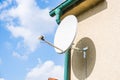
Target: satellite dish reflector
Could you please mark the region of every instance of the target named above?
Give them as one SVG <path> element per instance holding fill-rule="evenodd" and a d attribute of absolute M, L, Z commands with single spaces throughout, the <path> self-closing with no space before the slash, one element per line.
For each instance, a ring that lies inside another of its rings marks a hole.
<path fill-rule="evenodd" d="M 74 15 L 70 15 L 68 16 L 63 19 L 58 27 L 58 28 L 55 35 L 54 41 L 54 45 L 60 48 L 62 50 L 60 50 L 56 48 L 55 49 L 56 52 L 59 53 L 63 53 L 68 49 L 69 49 L 73 42 L 76 35 L 77 29 L 77 22 L 78 24 L 77 19 Z"/>

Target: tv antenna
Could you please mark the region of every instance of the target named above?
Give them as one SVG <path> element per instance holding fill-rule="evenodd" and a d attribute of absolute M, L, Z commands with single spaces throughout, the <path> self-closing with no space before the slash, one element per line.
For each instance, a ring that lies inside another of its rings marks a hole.
<path fill-rule="evenodd" d="M 78 23 L 77 19 L 74 15 L 70 15 L 66 17 L 61 21 L 60 25 L 59 25 L 54 38 L 54 45 L 49 42 L 46 40 L 45 40 L 44 36 L 40 36 L 39 39 L 43 41 L 53 47 L 54 47 L 56 52 L 61 54 L 62 53 L 66 52 L 66 50 L 68 50 L 71 46 L 72 45 L 76 35 L 77 31 L 77 23 Z"/>

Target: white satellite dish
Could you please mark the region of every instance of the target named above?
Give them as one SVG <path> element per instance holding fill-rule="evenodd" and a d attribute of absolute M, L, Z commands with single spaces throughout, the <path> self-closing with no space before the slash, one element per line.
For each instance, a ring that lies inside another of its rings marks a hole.
<path fill-rule="evenodd" d="M 68 49 L 69 49 L 73 42 L 76 35 L 77 29 L 77 22 L 78 24 L 77 19 L 74 15 L 70 15 L 68 16 L 63 19 L 58 27 L 57 31 L 56 32 L 54 40 L 54 45 L 58 47 L 59 47 L 59 49 L 55 48 L 55 51 L 58 53 L 63 53 Z"/>

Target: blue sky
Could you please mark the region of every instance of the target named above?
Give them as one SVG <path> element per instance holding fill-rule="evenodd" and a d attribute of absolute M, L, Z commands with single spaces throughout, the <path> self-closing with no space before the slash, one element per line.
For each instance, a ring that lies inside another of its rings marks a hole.
<path fill-rule="evenodd" d="M 55 21 L 55 18 L 50 17 L 49 15 L 49 11 L 53 8 L 54 8 L 59 4 L 65 0 L 0 0 L 0 80 L 47 80 L 49 76 L 50 77 L 55 77 L 59 79 L 59 80 L 63 80 L 63 76 L 64 58 L 64 54 L 61 55 L 56 53 L 53 47 L 49 46 L 43 42 L 38 40 L 38 37 L 42 34 L 44 35 L 47 40 L 53 43 L 55 32 L 58 26 Z"/>

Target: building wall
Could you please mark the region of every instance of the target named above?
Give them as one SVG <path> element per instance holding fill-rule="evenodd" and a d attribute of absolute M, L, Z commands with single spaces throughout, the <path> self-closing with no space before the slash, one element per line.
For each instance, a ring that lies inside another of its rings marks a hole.
<path fill-rule="evenodd" d="M 84 64 L 85 66 L 84 60 L 81 56 L 82 54 L 83 53 L 78 50 L 77 52 L 75 49 L 72 49 L 71 60 L 71 80 L 110 80 L 118 80 L 120 76 L 120 35 L 120 4 L 119 6 L 120 0 L 106 0 L 106 1 L 102 3 L 90 10 L 82 14 L 77 17 L 79 22 L 78 25 L 78 32 L 73 46 L 75 46 L 79 48 L 83 48 L 82 47 L 78 45 L 83 45 L 83 47 L 87 46 L 88 44 L 88 49 L 87 54 L 89 58 L 87 60 L 87 68 L 90 68 L 88 69 L 87 70 L 87 76 L 85 76 L 85 71 Z M 75 55 L 77 53 L 80 55 Z M 85 43 L 84 41 L 85 39 Z"/>

